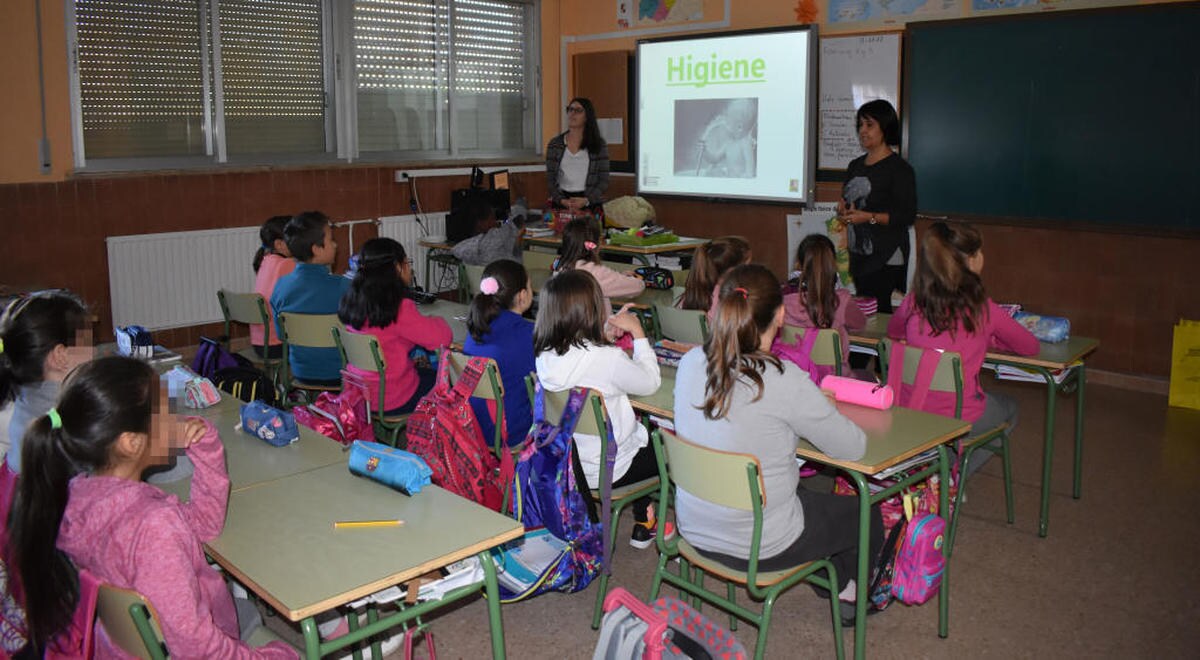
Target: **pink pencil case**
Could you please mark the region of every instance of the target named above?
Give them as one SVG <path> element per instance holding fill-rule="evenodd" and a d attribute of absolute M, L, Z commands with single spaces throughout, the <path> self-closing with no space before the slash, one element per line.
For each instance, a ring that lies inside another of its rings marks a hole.
<path fill-rule="evenodd" d="M 820 389 L 832 392 L 837 401 L 855 404 L 882 410 L 890 408 L 894 401 L 894 394 L 893 389 L 886 385 L 833 375 L 828 375 L 820 383 Z"/>

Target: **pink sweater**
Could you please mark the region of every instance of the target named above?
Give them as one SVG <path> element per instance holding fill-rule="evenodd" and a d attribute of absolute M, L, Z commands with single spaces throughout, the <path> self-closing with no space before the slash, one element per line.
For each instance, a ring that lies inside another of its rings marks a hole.
<path fill-rule="evenodd" d="M 979 381 L 979 373 L 988 349 L 1020 355 L 1034 355 L 1041 349 L 1038 340 L 1025 328 L 1015 321 L 989 298 L 986 303 L 984 320 L 974 333 L 967 333 L 959 324 L 953 332 L 946 332 L 935 335 L 916 307 L 912 295 L 908 295 L 889 320 L 887 333 L 889 337 L 906 341 L 914 346 L 958 352 L 962 356 L 964 385 L 962 418 L 973 423 L 982 416 L 985 406 L 984 393 Z M 949 416 L 954 416 L 955 396 L 949 393 L 929 392 L 924 408 L 928 412 Z"/>
<path fill-rule="evenodd" d="M 274 315 L 269 302 L 279 279 L 293 271 L 296 266 L 296 260 L 273 254 L 269 254 L 264 256 L 257 273 L 254 290 L 264 298 L 268 319 L 273 319 Z M 260 324 L 250 324 L 250 331 L 251 344 L 257 346 L 267 346 L 264 342 L 264 327 Z M 269 345 L 277 345 L 281 344 L 272 323 L 269 332 Z"/>
<path fill-rule="evenodd" d="M 860 330 L 866 326 L 867 319 L 846 289 L 836 289 L 837 304 L 831 328 L 839 332 L 841 340 L 842 368 L 843 375 L 850 376 L 849 357 L 849 331 Z M 815 327 L 802 300 L 800 292 L 784 295 L 785 324 L 806 328 Z"/>
<path fill-rule="evenodd" d="M 402 300 L 396 321 L 384 328 L 369 326 L 360 329 L 346 328 L 352 332 L 369 334 L 377 338 L 383 357 L 387 364 L 387 376 L 385 410 L 392 410 L 402 407 L 415 393 L 419 383 L 419 377 L 409 354 L 417 345 L 432 350 L 451 344 L 453 338 L 452 331 L 446 320 L 436 317 L 427 317 L 420 314 L 415 303 L 407 298 Z M 351 365 L 346 369 L 364 380 L 370 389 L 370 405 L 376 407 L 378 400 L 378 374 L 358 369 Z"/>
<path fill-rule="evenodd" d="M 631 299 L 641 294 L 645 288 L 644 281 L 635 275 L 624 273 L 603 265 L 581 260 L 576 263 L 576 268 L 583 270 L 593 275 L 598 282 L 604 297 L 605 309 L 612 309 L 612 298 L 625 299 Z"/>
<path fill-rule="evenodd" d="M 137 591 L 149 601 L 159 615 L 165 641 L 174 658 L 296 658 L 296 651 L 278 641 L 256 650 L 241 642 L 234 603 L 221 574 L 207 565 L 201 544 L 219 536 L 224 523 L 229 490 L 223 448 L 215 428 L 210 425 L 205 436 L 186 451 L 194 466 L 189 502 L 181 503 L 178 498 L 144 482 L 104 476 L 79 475 L 70 481 L 69 498 L 56 544 L 80 567 L 90 570 L 102 582 Z M 128 658 L 102 634 L 97 635 L 96 658 Z"/>

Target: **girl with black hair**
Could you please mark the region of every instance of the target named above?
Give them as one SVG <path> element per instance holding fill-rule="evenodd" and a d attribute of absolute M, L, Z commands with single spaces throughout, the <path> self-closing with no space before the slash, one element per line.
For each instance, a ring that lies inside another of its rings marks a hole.
<path fill-rule="evenodd" d="M 288 248 L 284 230 L 291 218 L 290 216 L 274 216 L 266 221 L 260 228 L 260 246 L 256 252 L 252 265 L 256 274 L 254 291 L 263 297 L 268 319 L 274 318 L 270 304 L 270 300 L 279 279 L 293 271 L 297 265 Z M 250 324 L 251 345 L 259 356 L 274 359 L 282 358 L 282 345 L 273 323 L 267 329 L 260 324 Z"/>
<path fill-rule="evenodd" d="M 546 149 L 546 167 L 549 199 L 554 206 L 575 211 L 602 205 L 609 182 L 609 156 L 606 143 L 600 133 L 593 104 L 588 98 L 576 97 L 569 102 L 566 108 L 568 130 L 550 140 Z"/>
<path fill-rule="evenodd" d="M 603 296 L 605 308 L 611 310 L 612 298 L 631 299 L 640 295 L 645 290 L 645 281 L 631 273 L 620 272 L 602 263 L 599 250 L 600 230 L 597 222 L 590 218 L 575 218 L 568 223 L 563 232 L 560 254 L 556 264 L 555 272 L 563 272 L 575 269 L 585 270 L 593 276 L 599 284 Z"/>
<path fill-rule="evenodd" d="M 106 357 L 83 365 L 68 379 L 57 405 L 30 425 L 22 451 L 25 469 L 10 518 L 11 548 L 24 590 L 31 640 L 39 647 L 67 627 L 80 596 L 76 569 L 87 569 L 102 582 L 141 593 L 152 605 L 173 658 L 297 658 L 296 651 L 279 641 L 254 649 L 239 640 L 252 631 L 252 604 L 239 627 L 239 612 L 221 575 L 206 563 L 202 543 L 215 539 L 223 529 L 229 490 L 223 446 L 214 427 L 200 418 L 177 419 L 167 411 L 167 390 L 148 363 L 132 358 Z M 140 480 L 148 467 L 166 464 L 172 451 L 185 451 L 195 467 L 187 503 Z M 96 636 L 97 657 L 127 657 L 103 634 Z"/>
<path fill-rule="evenodd" d="M 533 347 L 533 323 L 522 316 L 532 306 L 533 296 L 529 277 L 522 263 L 510 260 L 497 260 L 484 269 L 479 291 L 472 300 L 467 320 L 468 335 L 463 347 L 465 355 L 487 357 L 496 361 L 504 388 L 504 407 L 505 437 L 508 445 L 513 446 L 523 441 L 532 423 L 532 414 L 524 383 L 525 377 L 535 370 Z M 484 439 L 490 443 L 494 433 L 493 415 L 483 400 L 471 399 Z"/>
<path fill-rule="evenodd" d="M 339 306 L 338 316 L 349 332 L 373 335 L 378 340 L 383 357 L 387 364 L 385 415 L 412 413 L 419 401 L 435 385 L 436 373 L 430 369 L 417 367 L 410 354 L 417 345 L 433 351 L 452 342 L 452 330 L 445 319 L 421 315 L 410 295 L 413 276 L 412 265 L 402 245 L 391 238 L 374 238 L 365 242 L 359 254 L 357 271 Z M 378 401 L 379 377 L 377 373 L 364 371 L 348 364 L 347 370 L 361 378 L 370 388 L 370 402 Z"/>

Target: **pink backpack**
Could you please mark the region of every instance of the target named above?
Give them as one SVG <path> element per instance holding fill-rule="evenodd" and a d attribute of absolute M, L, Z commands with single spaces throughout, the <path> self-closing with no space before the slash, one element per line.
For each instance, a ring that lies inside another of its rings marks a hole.
<path fill-rule="evenodd" d="M 946 529 L 945 519 L 933 514 L 925 514 L 911 520 L 912 505 L 910 497 L 905 499 L 906 512 L 910 517 L 904 537 L 896 558 L 891 587 L 892 593 L 897 599 L 909 604 L 921 604 L 929 600 L 940 588 L 945 567 L 945 558 L 942 551 Z"/>
<path fill-rule="evenodd" d="M 806 371 L 813 382 L 818 385 L 825 376 L 837 373 L 835 367 L 815 364 L 810 358 L 819 333 L 819 328 L 808 328 L 801 339 L 795 344 L 787 344 L 777 337 L 771 347 L 771 352 L 778 357 L 791 361 Z"/>

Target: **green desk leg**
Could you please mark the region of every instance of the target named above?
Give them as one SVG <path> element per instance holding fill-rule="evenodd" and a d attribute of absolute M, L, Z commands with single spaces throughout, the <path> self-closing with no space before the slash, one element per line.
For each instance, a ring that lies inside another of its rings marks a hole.
<path fill-rule="evenodd" d="M 951 551 L 950 544 L 943 542 L 942 551 L 945 562 L 941 583 L 938 594 L 939 616 L 939 622 L 938 633 L 940 638 L 946 638 L 948 634 L 949 590 L 950 557 Z M 948 497 L 950 478 L 948 450 L 946 444 L 942 444 L 938 446 L 939 466 L 939 510 L 948 530 L 951 520 Z"/>
<path fill-rule="evenodd" d="M 491 559 L 489 551 L 483 551 L 477 555 L 484 569 L 485 579 L 485 595 L 487 602 L 493 656 L 494 660 L 502 660 L 506 658 L 505 646 L 495 565 Z"/>
<path fill-rule="evenodd" d="M 425 260 L 424 289 L 426 292 L 430 291 L 430 279 L 432 259 L 434 252 L 433 248 L 426 249 Z"/>
<path fill-rule="evenodd" d="M 846 470 L 853 479 L 858 492 L 859 502 L 859 542 L 858 563 L 856 579 L 856 607 L 854 641 L 854 660 L 864 660 L 865 654 L 867 605 L 869 601 L 869 577 L 870 519 L 871 495 L 864 475 L 856 471 Z M 831 594 L 831 598 L 837 598 L 837 594 Z"/>
<path fill-rule="evenodd" d="M 1077 396 L 1076 407 L 1075 432 L 1074 480 L 1073 487 L 1073 499 L 1081 499 L 1082 464 L 1084 409 L 1086 382 L 1086 374 L 1085 367 L 1083 362 L 1076 367 Z"/>
<path fill-rule="evenodd" d="M 1053 376 L 1048 370 L 1039 367 L 1035 370 L 1043 376 L 1047 387 L 1046 412 L 1044 432 L 1043 463 L 1039 525 L 1039 537 L 1045 538 L 1048 533 L 1049 509 L 1054 447 L 1054 436 L 1056 417 L 1056 406 L 1058 387 L 1054 381 Z"/>
<path fill-rule="evenodd" d="M 315 618 L 310 616 L 302 620 L 301 625 L 305 643 L 305 657 L 309 660 L 319 660 L 320 656 L 320 641 Z"/>

